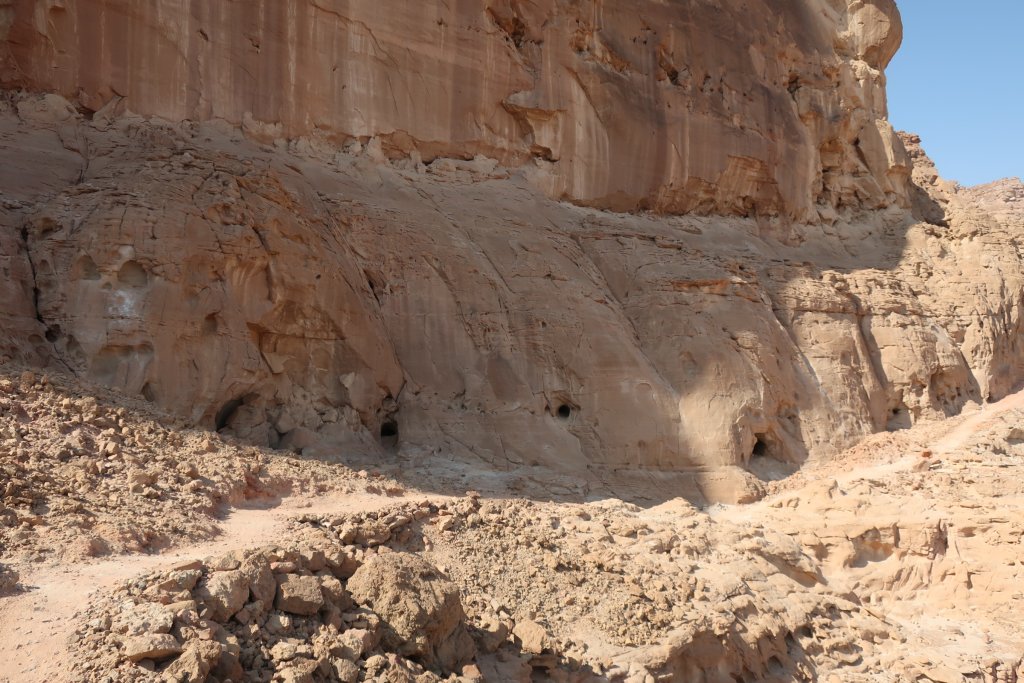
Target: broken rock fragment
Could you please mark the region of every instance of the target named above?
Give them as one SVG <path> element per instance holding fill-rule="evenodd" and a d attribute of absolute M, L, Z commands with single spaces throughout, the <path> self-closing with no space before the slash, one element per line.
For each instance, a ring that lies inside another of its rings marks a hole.
<path fill-rule="evenodd" d="M 222 646 L 217 641 L 205 641 L 199 640 L 189 644 L 178 659 L 173 662 L 163 673 L 164 679 L 170 683 L 197 683 L 206 680 L 212 669 L 217 663 L 222 653 Z"/>
<path fill-rule="evenodd" d="M 380 615 L 387 626 L 385 643 L 403 655 L 418 657 L 427 667 L 453 671 L 473 656 L 475 647 L 463 624 L 465 616 L 459 595 L 458 587 L 422 558 L 407 553 L 388 553 L 375 556 L 358 569 L 348 582 L 348 587 L 357 603 L 368 606 Z"/>
<path fill-rule="evenodd" d="M 319 576 L 301 576 L 290 574 L 278 575 L 278 591 L 275 604 L 278 609 L 292 614 L 308 616 L 314 615 L 324 606 L 324 597 Z"/>
<path fill-rule="evenodd" d="M 197 596 L 204 601 L 209 611 L 208 616 L 214 621 L 223 622 L 229 619 L 245 605 L 249 592 L 249 582 L 245 574 L 238 570 L 232 570 L 211 573 L 197 591 Z"/>
<path fill-rule="evenodd" d="M 148 634 L 140 636 L 131 636 L 123 639 L 123 656 L 131 662 L 138 662 L 145 659 L 158 660 L 165 659 L 182 652 L 181 646 L 171 634 Z"/>

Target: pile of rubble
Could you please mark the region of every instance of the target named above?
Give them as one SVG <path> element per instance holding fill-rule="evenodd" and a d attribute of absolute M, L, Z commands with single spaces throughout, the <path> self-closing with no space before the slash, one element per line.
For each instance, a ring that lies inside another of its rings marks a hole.
<path fill-rule="evenodd" d="M 744 681 L 791 677 L 808 680 L 831 668 L 862 674 L 881 673 L 882 659 L 863 657 L 864 645 L 899 638 L 885 623 L 850 601 L 823 591 L 818 567 L 789 537 L 714 523 L 683 502 L 648 511 L 615 501 L 577 505 L 487 500 L 470 496 L 436 503 L 401 503 L 383 511 L 343 516 L 308 515 L 294 520 L 294 546 L 241 551 L 136 579 L 95 603 L 84 616 L 74 639 L 76 675 L 84 681 L 346 681 L 369 680 L 414 681 L 648 680 L 650 676 L 684 676 L 686 680 L 715 681 L 714 670 Z"/>
<path fill-rule="evenodd" d="M 17 372 L 7 365 L 0 381 L 0 475 L 0 545 L 5 556 L 36 562 L 62 558 L 77 559 L 124 552 L 151 552 L 178 543 L 215 537 L 218 532 L 218 515 L 225 506 L 291 494 L 357 491 L 374 485 L 347 468 L 297 459 L 223 438 L 218 434 L 183 427 L 179 420 L 155 410 L 149 403 L 132 400 L 59 374 L 39 375 L 31 371 Z M 382 480 L 375 483 L 394 490 L 395 484 Z"/>
<path fill-rule="evenodd" d="M 559 485 L 513 478 L 514 495 L 496 480 L 480 494 L 441 483 L 458 477 L 455 463 L 432 462 L 409 473 L 432 494 L 381 476 L 230 442 L 217 435 L 176 427 L 168 417 L 88 389 L 72 380 L 19 374 L 0 381 L 0 426 L 12 456 L 3 459 L 5 524 L 0 525 L 0 593 L 16 591 L 19 578 L 28 592 L 10 599 L 2 617 L 9 627 L 46 604 L 31 599 L 41 567 L 63 567 L 73 558 L 100 552 L 153 550 L 168 542 L 178 546 L 180 558 L 202 557 L 195 542 L 218 533 L 218 507 L 288 491 L 302 514 L 263 525 L 269 505 L 224 526 L 229 540 L 201 546 L 211 557 L 198 561 L 130 555 L 104 561 L 126 564 L 118 576 L 164 566 L 117 585 L 105 580 L 93 597 L 56 602 L 71 636 L 69 680 L 111 683 L 142 681 L 282 682 L 289 681 L 619 681 L 684 680 L 705 683 L 769 681 L 1010 681 L 1024 673 L 1016 611 L 1020 603 L 1021 482 L 1013 474 L 1024 452 L 1024 396 L 1017 404 L 940 425 L 873 437 L 838 460 L 818 463 L 769 486 L 770 497 L 751 505 L 699 507 L 681 498 L 645 507 L 597 494 L 553 496 Z M 3 632 L 38 653 L 43 646 L 14 626 Z M 104 539 L 98 551 L 82 551 L 93 536 Z"/>
<path fill-rule="evenodd" d="M 503 624 L 492 630 L 469 624 L 457 585 L 419 554 L 392 550 L 380 541 L 409 536 L 408 524 L 437 513 L 428 506 L 375 516 L 374 523 L 350 528 L 351 545 L 323 543 L 240 551 L 202 562 L 194 562 L 134 579 L 89 608 L 73 640 L 76 676 L 82 681 L 280 681 L 285 682 L 382 680 L 424 683 L 437 680 L 483 681 L 481 667 L 497 669 L 524 649 L 540 656 L 546 642 L 525 624 L 512 637 Z M 530 657 L 515 659 L 523 667 Z"/>

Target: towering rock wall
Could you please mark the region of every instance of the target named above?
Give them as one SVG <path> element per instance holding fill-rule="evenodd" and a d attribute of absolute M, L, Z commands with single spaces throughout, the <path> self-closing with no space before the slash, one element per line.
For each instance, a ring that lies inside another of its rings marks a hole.
<path fill-rule="evenodd" d="M 57 92 L 88 111 L 98 111 L 116 99 L 133 112 L 177 121 L 222 119 L 266 138 L 314 136 L 337 142 L 378 140 L 389 157 L 489 156 L 504 164 L 529 168 L 532 182 L 550 196 L 605 209 L 782 216 L 815 221 L 820 210 L 906 203 L 907 160 L 886 119 L 883 69 L 900 43 L 901 27 L 893 0 L 836 0 L 636 2 L 481 0 L 401 4 L 362 0 L 236 1 L 6 0 L 0 26 L 5 51 L 0 80 L 4 86 Z"/>
<path fill-rule="evenodd" d="M 913 185 L 909 157 L 884 120 L 884 66 L 899 43 L 899 19 L 889 2 L 675 3 L 464 2 L 391 6 L 358 2 L 147 3 L 15 1 L 0 5 L 4 84 L 51 94 L 5 93 L 0 101 L 0 228 L 2 355 L 65 368 L 250 441 L 321 456 L 392 449 L 463 454 L 507 469 L 540 464 L 574 470 L 695 470 L 709 499 L 749 495 L 743 473 L 829 454 L 866 434 L 956 412 L 968 401 L 1000 397 L 1024 377 L 1024 351 L 1019 344 L 1024 266 L 1016 245 L 1023 218 L 1013 205 L 937 183 L 919 149 Z"/>

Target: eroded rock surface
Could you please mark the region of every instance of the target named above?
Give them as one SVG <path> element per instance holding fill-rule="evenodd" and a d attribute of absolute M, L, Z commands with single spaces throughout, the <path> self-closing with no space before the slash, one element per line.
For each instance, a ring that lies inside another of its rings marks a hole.
<path fill-rule="evenodd" d="M 993 218 L 974 203 L 972 191 L 956 190 L 942 210 L 947 227 L 915 222 L 902 208 L 860 214 L 856 222 L 771 225 L 752 219 L 611 214 L 552 202 L 537 195 L 523 175 L 488 162 L 384 163 L 300 141 L 285 147 L 263 147 L 222 126 L 167 125 L 130 116 L 84 120 L 57 97 L 9 97 L 3 119 L 5 148 L 31 170 L 9 180 L 3 218 L 10 242 L 7 356 L 52 363 L 253 442 L 330 458 L 333 453 L 437 450 L 482 458 L 505 469 L 542 464 L 564 469 L 633 467 L 720 472 L 702 483 L 707 498 L 747 497 L 742 471 L 754 458 L 793 464 L 834 451 L 872 432 L 955 413 L 967 402 L 999 398 L 1020 380 L 1020 257 L 1010 244 L 1022 219 L 1011 201 Z M 26 110 L 51 112 L 56 124 L 25 116 Z M 34 183 L 43 175 L 63 180 L 58 189 Z M 75 139 L 74 163 L 61 155 Z"/>
<path fill-rule="evenodd" d="M 809 217 L 844 206 L 903 204 L 910 164 L 886 119 L 883 70 L 899 46 L 903 29 L 893 0 L 687 1 L 618 3 L 502 0 L 459 3 L 426 2 L 400 9 L 372 1 L 306 0 L 286 6 L 276 2 L 198 4 L 177 0 L 146 7 L 129 2 L 16 0 L 0 19 L 3 85 L 58 92 L 93 113 L 114 106 L 171 120 L 226 120 L 264 139 L 311 135 L 334 142 L 367 145 L 390 157 L 492 157 L 507 165 L 527 166 L 532 183 L 554 197 L 614 210 L 644 209 Z"/>
<path fill-rule="evenodd" d="M 320 0 L 195 3 L 64 0 L 0 0 L 0 474 L 0 630 L 11 654 L 0 662 L 0 679 L 63 681 L 621 681 L 858 681 L 1009 682 L 1024 678 L 1020 566 L 1024 397 L 985 410 L 1023 381 L 1024 185 L 1013 179 L 969 189 L 942 180 L 914 135 L 897 135 L 886 120 L 884 68 L 901 42 L 901 21 L 892 0 L 493 1 L 396 3 Z M 308 512 L 290 520 L 274 507 L 284 495 Z M 176 544 L 197 554 L 180 561 L 151 555 Z M 968 411 L 952 432 L 934 421 Z"/>
<path fill-rule="evenodd" d="M 678 486 L 694 499 L 754 500 L 763 489 L 749 469 L 768 479 L 814 457 L 827 457 L 871 433 L 957 413 L 968 403 L 1000 398 L 1021 381 L 1020 312 L 1024 267 L 1015 242 L 1023 216 L 1011 197 L 943 184 L 913 137 L 898 138 L 885 119 L 884 68 L 900 43 L 900 19 L 891 1 L 804 0 L 782 3 L 647 3 L 607 7 L 556 1 L 405 8 L 398 18 L 379 4 L 299 2 L 288 15 L 271 3 L 211 8 L 17 0 L 3 14 L 4 85 L 55 93 L 36 95 L 7 91 L 0 105 L 0 140 L 4 149 L 2 231 L 4 358 L 71 371 L 248 442 L 322 458 L 446 453 L 512 471 L 537 465 L 614 480 L 616 470 L 699 473 Z"/>
<path fill-rule="evenodd" d="M 48 128 L 18 112 L 66 106 L 58 99 L 11 99 L 4 119 L 6 147 L 36 170 L 10 182 L 3 220 L 13 234 L 9 285 L 7 354 L 43 359 L 248 440 L 326 457 L 339 451 L 373 454 L 393 446 L 473 454 L 506 469 L 529 465 L 719 469 L 727 479 L 703 486 L 709 498 L 744 496 L 738 468 L 763 455 L 786 464 L 829 453 L 867 434 L 957 412 L 967 401 L 1000 398 L 1020 379 L 1019 315 L 1022 266 L 1017 251 L 1004 249 L 1021 221 L 1012 201 L 991 219 L 964 189 L 951 194 L 941 215 L 949 227 L 914 222 L 900 209 L 861 215 L 857 222 L 770 227 L 751 219 L 631 216 L 570 207 L 540 198 L 521 175 L 483 161 L 393 165 L 295 142 L 288 150 L 264 148 L 220 127 L 168 126 L 132 117 L 86 121 L 76 114 Z M 33 184 L 37 175 L 66 173 L 62 138 L 82 141 L 72 176 L 58 193 Z"/>

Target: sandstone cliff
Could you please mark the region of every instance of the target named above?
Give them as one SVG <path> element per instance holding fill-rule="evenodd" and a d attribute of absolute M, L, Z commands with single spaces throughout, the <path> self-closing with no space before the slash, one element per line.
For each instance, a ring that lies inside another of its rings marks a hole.
<path fill-rule="evenodd" d="M 2 304 L 5 357 L 57 365 L 247 440 L 320 457 L 387 450 L 475 457 L 507 470 L 540 464 L 580 472 L 623 468 L 702 472 L 697 484 L 708 498 L 745 498 L 758 492 L 744 470 L 767 472 L 835 452 L 864 435 L 958 412 L 967 402 L 1003 397 L 1022 377 L 1020 211 L 1004 201 L 994 213 L 984 191 L 940 186 L 917 149 L 918 170 L 885 119 L 883 68 L 900 42 L 899 16 L 889 1 L 602 3 L 421 3 L 401 10 L 366 2 L 220 3 L 15 1 L 0 5 L 4 94 L 0 103 Z"/>
<path fill-rule="evenodd" d="M 533 184 L 554 197 L 603 208 L 796 216 L 806 220 L 834 207 L 903 203 L 909 166 L 886 118 L 883 69 L 898 48 L 902 30 L 893 0 L 788 0 L 784 2 L 594 2 L 495 0 L 394 5 L 368 0 L 319 0 L 204 3 L 172 0 L 141 4 L 120 0 L 8 0 L 0 25 L 5 55 L 0 84 L 59 93 L 91 113 L 120 98 L 134 112 L 175 121 L 225 120 L 265 139 L 312 136 L 338 143 L 376 139 L 390 158 L 492 157 L 504 164 L 528 167 Z"/>

